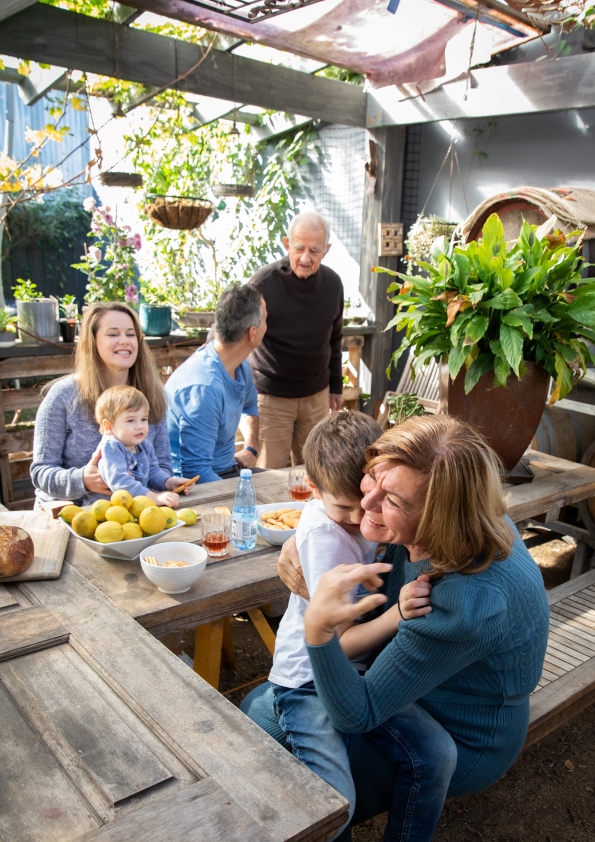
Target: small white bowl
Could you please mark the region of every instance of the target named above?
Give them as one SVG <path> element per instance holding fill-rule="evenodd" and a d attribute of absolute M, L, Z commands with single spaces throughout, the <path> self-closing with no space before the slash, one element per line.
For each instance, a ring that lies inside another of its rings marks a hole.
<path fill-rule="evenodd" d="M 186 525 L 183 521 L 179 520 L 176 525 L 155 535 L 135 539 L 125 540 L 119 542 L 103 543 L 77 535 L 69 524 L 60 519 L 73 535 L 97 553 L 101 557 L 109 558 L 127 561 L 131 561 L 138 557 L 140 552 L 152 544 L 166 537 L 174 531 Z"/>
<path fill-rule="evenodd" d="M 257 507 L 258 529 L 259 534 L 267 541 L 274 545 L 282 545 L 290 537 L 295 534 L 296 529 L 280 530 L 269 529 L 261 524 L 261 517 L 264 513 L 278 510 L 284 508 L 290 508 L 296 510 L 303 510 L 307 502 L 288 501 L 288 502 L 277 503 L 261 505 Z"/>
<path fill-rule="evenodd" d="M 207 551 L 195 544 L 183 542 L 166 542 L 147 547 L 141 552 L 140 557 L 141 568 L 148 579 L 164 593 L 177 594 L 188 591 L 193 583 L 201 576 L 207 566 Z M 154 556 L 160 565 L 169 560 L 184 561 L 190 562 L 190 566 L 176 568 L 172 567 L 163 567 L 147 564 L 145 560 L 146 556 Z"/>

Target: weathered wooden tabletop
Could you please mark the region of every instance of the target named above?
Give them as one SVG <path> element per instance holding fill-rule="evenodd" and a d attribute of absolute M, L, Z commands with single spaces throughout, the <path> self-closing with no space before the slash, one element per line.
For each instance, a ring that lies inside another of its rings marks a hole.
<path fill-rule="evenodd" d="M 312 842 L 330 839 L 347 817 L 347 801 L 274 741 L 68 564 L 58 580 L 0 585 L 0 766 L 2 770 L 0 839 L 12 842 L 77 842 L 99 840 L 110 842 Z"/>
<path fill-rule="evenodd" d="M 234 551 L 229 558 L 208 564 L 205 574 L 186 593 L 175 595 L 163 594 L 147 580 L 141 570 L 139 561 L 124 562 L 102 559 L 72 536 L 65 559 L 118 605 L 157 637 L 183 630 L 242 611 L 257 607 L 286 595 L 287 591 L 277 576 L 278 547 L 272 547 L 260 538 L 253 552 Z M 537 452 L 529 451 L 529 463 L 535 474 L 533 483 L 506 487 L 510 515 L 515 522 L 553 511 L 564 505 L 595 495 L 595 469 Z M 196 486 L 184 502 L 203 513 L 210 511 L 217 505 L 231 505 L 237 484 L 237 478 Z M 253 475 L 259 503 L 287 501 L 287 469 Z M 196 540 L 198 534 L 187 528 L 172 534 L 171 540 Z"/>

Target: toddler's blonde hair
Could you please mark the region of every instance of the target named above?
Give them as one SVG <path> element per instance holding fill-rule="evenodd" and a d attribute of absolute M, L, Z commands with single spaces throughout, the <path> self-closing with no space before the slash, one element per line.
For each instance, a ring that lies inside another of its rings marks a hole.
<path fill-rule="evenodd" d="M 101 433 L 105 432 L 104 420 L 113 426 L 117 417 L 123 413 L 143 409 L 149 414 L 149 404 L 142 392 L 131 386 L 124 385 L 107 388 L 100 396 L 95 407 L 95 419 L 99 425 Z"/>

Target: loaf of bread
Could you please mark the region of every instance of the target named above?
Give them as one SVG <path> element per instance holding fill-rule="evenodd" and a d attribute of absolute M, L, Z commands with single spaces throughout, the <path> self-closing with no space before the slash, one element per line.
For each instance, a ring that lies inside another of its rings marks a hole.
<path fill-rule="evenodd" d="M 10 526 L 0 526 L 0 579 L 18 575 L 28 568 L 34 560 L 34 544 L 29 534 L 20 527 Z"/>

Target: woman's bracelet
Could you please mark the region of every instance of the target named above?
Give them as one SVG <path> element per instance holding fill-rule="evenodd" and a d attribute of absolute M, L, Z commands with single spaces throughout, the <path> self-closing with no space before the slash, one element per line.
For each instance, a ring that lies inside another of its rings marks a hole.
<path fill-rule="evenodd" d="M 402 621 L 406 621 L 406 618 L 404 617 L 401 609 L 400 606 L 399 596 L 397 596 L 397 607 Z"/>

